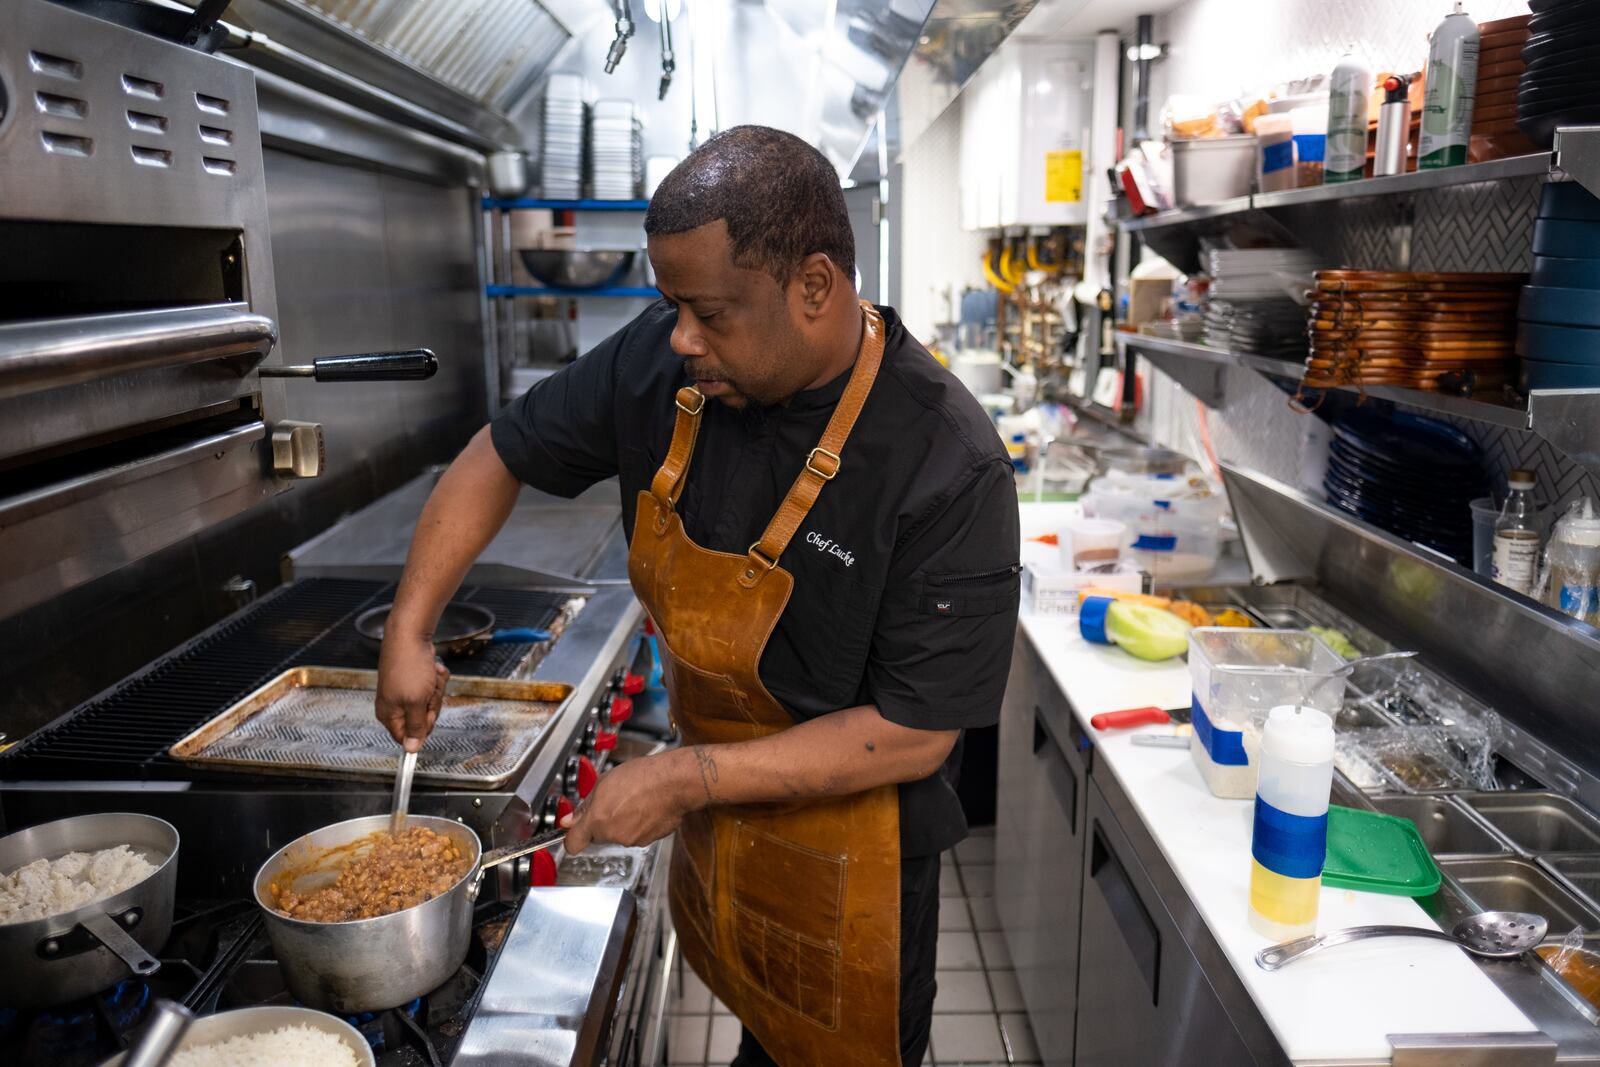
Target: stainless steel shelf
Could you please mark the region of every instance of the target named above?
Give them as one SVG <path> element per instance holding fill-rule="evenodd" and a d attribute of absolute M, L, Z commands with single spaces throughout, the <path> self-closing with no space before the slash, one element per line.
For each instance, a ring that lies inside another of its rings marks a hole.
<path fill-rule="evenodd" d="M 1253 194 L 1209 205 L 1190 207 L 1122 220 L 1118 224 L 1123 230 L 1134 233 L 1193 224 L 1250 211 L 1330 201 L 1387 196 L 1430 191 L 1441 188 L 1550 173 L 1552 158 L 1549 151 L 1477 163 L 1337 184 Z"/>

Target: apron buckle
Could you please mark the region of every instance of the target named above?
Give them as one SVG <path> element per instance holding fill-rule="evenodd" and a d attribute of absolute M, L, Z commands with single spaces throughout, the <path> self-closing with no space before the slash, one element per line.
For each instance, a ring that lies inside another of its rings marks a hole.
<path fill-rule="evenodd" d="M 842 465 L 841 457 L 833 452 L 819 446 L 812 449 L 806 460 L 805 467 L 807 471 L 818 476 L 824 481 L 830 481 L 836 476 Z M 827 466 L 819 467 L 816 460 L 820 457 L 829 462 Z"/>
<path fill-rule="evenodd" d="M 767 556 L 761 549 L 759 541 L 752 544 L 747 551 L 747 558 L 751 565 L 746 568 L 741 577 L 741 584 L 752 585 L 758 580 L 777 566 L 777 561 Z"/>
<path fill-rule="evenodd" d="M 700 414 L 705 402 L 705 396 L 691 387 L 684 387 L 678 391 L 675 397 L 675 405 L 688 416 L 696 416 Z M 692 401 L 693 407 L 689 406 Z"/>

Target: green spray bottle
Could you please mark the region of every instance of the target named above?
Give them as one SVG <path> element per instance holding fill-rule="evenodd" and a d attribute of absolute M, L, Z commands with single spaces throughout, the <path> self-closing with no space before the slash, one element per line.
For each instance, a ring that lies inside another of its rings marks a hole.
<path fill-rule="evenodd" d="M 1476 82 L 1480 39 L 1477 27 L 1463 9 L 1461 0 L 1456 0 L 1455 8 L 1433 32 L 1426 73 L 1426 90 L 1422 113 L 1418 160 L 1418 169 L 1433 169 L 1463 164 L 1467 159 Z"/>

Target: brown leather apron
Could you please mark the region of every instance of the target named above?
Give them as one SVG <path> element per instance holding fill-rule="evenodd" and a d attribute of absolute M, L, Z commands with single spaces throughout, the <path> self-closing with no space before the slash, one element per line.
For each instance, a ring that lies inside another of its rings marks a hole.
<path fill-rule="evenodd" d="M 671 912 L 683 954 L 692 967 L 783 1067 L 899 1065 L 899 812 L 894 785 L 843 798 L 714 808 L 687 816 L 679 830 L 669 878 Z M 824 486 L 839 472 L 843 447 L 878 372 L 884 344 L 883 319 L 865 304 L 863 342 L 849 382 L 821 438 L 763 535 L 744 555 L 710 551 L 690 541 L 675 510 L 693 453 L 705 397 L 691 387 L 678 391 L 675 429 L 666 460 L 639 499 L 629 561 L 631 585 L 656 625 L 674 717 L 687 745 L 716 745 L 765 737 L 795 725 L 792 717 L 767 691 L 757 673 L 762 652 L 791 594 L 794 576 L 776 564 Z"/>

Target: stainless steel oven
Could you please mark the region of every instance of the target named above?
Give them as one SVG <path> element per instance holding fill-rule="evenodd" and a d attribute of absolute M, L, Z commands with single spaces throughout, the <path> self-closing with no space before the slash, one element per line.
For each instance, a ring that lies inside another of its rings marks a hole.
<path fill-rule="evenodd" d="M 8 617 L 228 518 L 321 470 L 320 427 L 285 421 L 285 383 L 273 358 L 277 317 L 254 72 L 238 63 L 42 0 L 7 0 L 0 42 L 0 559 L 0 618 Z M 414 352 L 407 363 L 382 354 L 357 365 L 306 371 L 328 381 L 427 376 L 431 355 Z"/>

